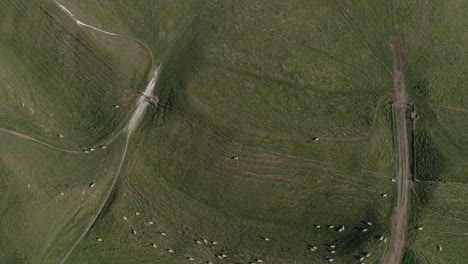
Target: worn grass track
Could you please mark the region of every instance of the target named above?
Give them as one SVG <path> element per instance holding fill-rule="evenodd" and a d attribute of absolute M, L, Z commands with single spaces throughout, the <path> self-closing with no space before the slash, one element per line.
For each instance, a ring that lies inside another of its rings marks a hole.
<path fill-rule="evenodd" d="M 412 122 L 409 118 L 408 97 L 406 89 L 405 76 L 405 70 L 403 44 L 403 40 L 401 36 L 396 35 L 391 37 L 390 42 L 394 58 L 394 71 L 393 75 L 395 86 L 395 101 L 392 106 L 394 119 L 396 146 L 398 158 L 398 173 L 396 178 L 397 182 L 398 198 L 393 213 L 391 236 L 389 243 L 382 258 L 382 263 L 387 264 L 401 263 L 406 243 L 406 236 L 409 214 L 411 188 L 412 184 L 411 167 L 410 142 L 409 137 L 412 128 L 408 124 Z"/>

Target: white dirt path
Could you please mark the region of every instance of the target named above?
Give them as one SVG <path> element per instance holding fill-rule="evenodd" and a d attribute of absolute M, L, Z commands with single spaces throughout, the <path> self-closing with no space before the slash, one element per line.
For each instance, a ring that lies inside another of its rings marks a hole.
<path fill-rule="evenodd" d="M 123 37 L 126 38 L 131 39 L 139 43 L 147 49 L 151 57 L 154 71 L 152 73 L 151 78 L 144 92 L 137 102 L 136 107 L 124 131 L 127 132 L 127 138 L 121 160 L 111 186 L 98 211 L 92 218 L 87 227 L 82 234 L 69 250 L 60 263 L 65 263 L 76 247 L 88 233 L 96 221 L 99 217 L 113 192 L 118 181 L 126 156 L 131 136 L 141 121 L 147 108 L 150 104 L 146 99 L 147 97 L 151 97 L 157 83 L 160 69 L 167 55 L 172 47 L 180 37 L 182 33 L 179 33 L 165 52 L 163 56 L 159 67 L 154 67 L 154 57 L 149 47 L 144 42 L 130 36 L 109 32 L 84 23 L 77 19 L 71 11 L 61 4 L 54 0 L 58 7 L 59 7 L 73 19 L 79 26 L 83 26 L 111 36 Z M 199 16 L 207 4 L 202 6 L 196 14 L 192 17 L 181 31 L 182 32 Z"/>
<path fill-rule="evenodd" d="M 135 110 L 126 128 L 127 136 L 123 153 L 117 170 L 110 188 L 99 208 L 97 212 L 93 216 L 88 225 L 82 234 L 69 250 L 60 263 L 62 264 L 66 262 L 69 257 L 80 242 L 84 239 L 99 217 L 103 211 L 106 205 L 114 190 L 119 178 L 126 156 L 132 132 L 137 128 L 143 117 L 146 110 L 150 103 L 146 100 L 145 96 L 141 96 L 137 102 Z M 151 96 L 156 86 L 157 79 L 159 75 L 159 67 L 154 72 L 150 81 L 146 87 L 144 95 Z"/>
<path fill-rule="evenodd" d="M 127 38 L 132 40 L 136 42 L 147 50 L 150 55 L 152 63 L 153 68 L 155 63 L 154 60 L 154 56 L 151 50 L 145 43 L 138 39 L 130 36 L 117 33 L 110 32 L 93 26 L 83 22 L 77 18 L 75 16 L 72 12 L 63 5 L 61 4 L 56 0 L 54 0 L 55 4 L 62 10 L 72 19 L 74 20 L 77 25 L 91 29 L 110 36 Z"/>
<path fill-rule="evenodd" d="M 139 124 L 147 108 L 150 104 L 147 100 L 146 98 L 152 96 L 153 93 L 156 86 L 156 83 L 159 76 L 159 68 L 157 68 L 153 73 L 149 83 L 147 85 L 145 90 L 138 100 L 136 109 L 133 114 L 130 120 L 129 121 L 127 128 L 128 138 L 134 130 Z"/>
<path fill-rule="evenodd" d="M 79 238 L 75 242 L 65 255 L 60 263 L 62 264 L 66 262 L 77 246 L 86 236 L 97 220 L 103 211 L 116 186 L 126 157 L 131 135 L 138 126 L 142 119 L 146 110 L 150 103 L 147 101 L 146 97 L 152 96 L 159 76 L 159 67 L 154 70 L 154 71 L 148 84 L 147 85 L 145 90 L 138 100 L 134 111 L 126 127 L 127 137 L 121 159 L 115 175 L 110 188 L 106 195 L 97 212 L 93 216 L 88 225 Z M 97 31 L 107 35 L 129 38 L 136 41 L 145 47 L 150 54 L 154 66 L 154 59 L 153 54 L 147 45 L 139 40 L 132 37 L 106 31 L 82 22 L 75 17 L 73 13 L 64 6 L 56 1 L 54 2 L 66 13 L 80 26 L 86 27 Z"/>

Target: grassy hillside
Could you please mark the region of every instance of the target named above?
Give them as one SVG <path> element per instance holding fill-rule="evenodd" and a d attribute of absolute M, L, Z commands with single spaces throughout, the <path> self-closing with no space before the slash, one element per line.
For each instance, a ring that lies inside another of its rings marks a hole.
<path fill-rule="evenodd" d="M 72 263 L 125 263 L 129 260 L 140 263 L 181 263 L 192 257 L 199 263 L 218 260 L 216 255 L 226 253 L 229 263 L 253 261 L 258 258 L 271 263 L 320 263 L 333 254 L 339 263 L 349 263 L 365 251 L 371 251 L 377 261 L 384 245 L 373 236 L 389 233 L 387 227 L 392 199 L 382 199 L 379 194 L 394 191 L 391 179 L 394 168 L 394 158 L 387 101 L 391 96 L 393 85 L 388 69 L 391 65 L 388 41 L 378 34 L 390 35 L 392 28 L 392 11 L 389 5 L 366 6 L 364 2 L 345 5 L 317 1 L 313 3 L 288 1 L 252 2 L 210 2 L 183 33 L 166 58 L 158 85 L 161 107 L 148 114 L 144 124 L 131 141 L 129 157 L 118 191 L 109 209 L 70 259 Z M 360 11 L 364 7 L 376 13 L 374 19 L 362 20 Z M 373 221 L 372 231 L 364 234 L 362 221 Z M 346 225 L 345 233 L 330 229 L 326 225 Z M 326 243 L 338 244 L 335 255 L 326 250 Z M 218 245 L 197 244 L 196 240 L 215 240 Z M 321 248 L 313 253 L 307 248 L 313 244 Z M 369 25 L 378 18 L 378 25 Z"/>
<path fill-rule="evenodd" d="M 421 111 L 421 119 L 416 137 L 420 144 L 416 146 L 418 152 L 416 177 L 422 181 L 416 183 L 412 224 L 424 226 L 424 230 L 419 232 L 410 229 L 411 238 L 410 249 L 419 263 L 465 263 L 468 256 L 466 230 L 468 226 L 466 215 L 468 208 L 466 204 L 467 162 L 468 147 L 466 137 L 468 106 L 466 95 L 464 75 L 468 69 L 463 60 L 467 35 L 465 31 L 466 15 L 468 5 L 462 1 L 439 2 L 427 0 L 404 4 L 402 16 L 405 22 L 405 43 L 408 62 L 410 87 Z M 438 251 L 438 245 L 442 246 L 442 251 Z"/>
<path fill-rule="evenodd" d="M 325 263 L 327 258 L 334 258 L 336 263 L 352 263 L 368 252 L 372 253 L 365 263 L 378 263 L 385 244 L 377 239 L 381 235 L 388 236 L 391 210 L 395 199 L 394 187 L 395 159 L 389 102 L 393 94 L 392 65 L 389 38 L 396 28 L 404 31 L 409 87 L 421 113 L 415 140 L 417 179 L 411 226 L 422 223 L 425 232 L 411 231 L 407 257 L 433 263 L 463 261 L 463 235 L 455 233 L 464 228 L 463 182 L 465 148 L 463 90 L 463 67 L 457 54 L 463 47 L 462 19 L 446 15 L 452 10 L 464 8 L 460 3 L 374 1 L 273 0 L 269 1 L 119 1 L 61 1 L 80 21 L 120 36 L 113 36 L 79 25 L 52 0 L 0 1 L 0 127 L 28 135 L 57 148 L 79 151 L 75 153 L 65 153 L 0 130 L 0 189 L 1 263 L 59 263 L 83 231 L 105 196 L 122 157 L 125 135 L 120 134 L 133 110 L 139 92 L 144 89 L 151 66 L 162 66 L 156 92 L 161 100 L 159 107 L 149 109 L 142 124 L 131 138 L 116 190 L 90 232 L 72 253 L 66 263 L 183 263 L 194 257 L 194 263 L 246 263 L 261 259 L 268 263 Z M 86 155 L 79 150 L 102 144 L 109 146 Z M 457 49 L 447 35 L 461 37 Z M 418 19 L 411 15 L 417 11 L 427 15 Z M 443 243 L 444 251 L 436 252 L 437 243 Z M 445 33 L 444 26 L 459 33 Z M 436 34 L 427 34 L 435 24 Z M 382 198 L 381 193 L 390 193 L 389 199 Z M 223 253 L 228 257 L 223 260 L 216 258 Z M 446 228 L 435 229 L 442 222 Z M 337 232 L 342 224 L 346 231 Z"/>
<path fill-rule="evenodd" d="M 79 154 L 69 154 L 50 149 L 13 136 L 2 133 L 0 137 L 2 148 L 0 155 L 1 167 L 0 171 L 2 196 L 0 207 L 0 230 L 1 234 L 0 245 L 1 254 L 0 263 L 44 263 L 44 258 L 50 254 L 56 255 L 58 248 L 67 246 L 63 243 L 64 238 L 72 233 L 77 234 L 83 227 L 85 223 L 79 220 L 87 218 L 94 212 L 115 172 L 121 150 L 117 146 L 104 150 L 90 156 Z M 88 186 L 93 182 L 97 183 L 94 189 Z"/>
<path fill-rule="evenodd" d="M 74 23 L 51 1 L 24 1 L 20 2 L 2 1 L 1 6 L 1 33 L 0 50 L 2 61 L 0 68 L 2 90 L 1 105 L 2 118 L 1 123 L 3 127 L 19 128 L 23 131 L 28 131 L 49 141 L 55 140 L 58 134 L 63 134 L 69 139 L 65 145 L 76 147 L 81 144 L 90 145 L 103 140 L 119 126 L 132 106 L 136 96 L 132 88 L 141 84 L 148 66 L 148 55 L 139 47 L 127 40 L 114 39 L 114 46 L 119 48 L 119 53 L 111 53 L 112 49 L 103 49 L 103 44 L 86 31 L 82 30 Z M 124 62 L 130 60 L 141 60 L 140 65 L 134 65 Z M 114 108 L 115 105 L 122 105 L 121 109 Z"/>

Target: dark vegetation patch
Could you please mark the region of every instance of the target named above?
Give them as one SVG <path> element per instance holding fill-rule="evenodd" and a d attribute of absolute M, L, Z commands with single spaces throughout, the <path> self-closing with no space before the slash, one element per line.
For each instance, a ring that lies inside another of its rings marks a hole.
<path fill-rule="evenodd" d="M 428 208 L 430 205 L 439 182 L 443 180 L 443 174 L 446 169 L 447 165 L 446 159 L 435 144 L 429 131 L 422 125 L 415 131 L 414 138 L 414 176 L 416 183 L 414 188 L 415 192 L 411 200 L 412 206 L 409 222 L 409 226 L 410 230 L 417 226 L 421 222 L 424 209 Z M 410 232 L 410 238 L 414 238 L 415 234 L 414 232 Z"/>
<path fill-rule="evenodd" d="M 419 95 L 423 97 L 425 97 L 429 96 L 430 91 L 430 87 L 429 82 L 425 79 L 422 80 L 417 82 L 416 82 L 412 89 L 413 90 Z"/>
<path fill-rule="evenodd" d="M 421 263 L 417 256 L 410 250 L 407 248 L 406 247 L 402 262 L 402 264 L 419 264 Z"/>
<path fill-rule="evenodd" d="M 438 181 L 442 180 L 442 174 L 445 170 L 446 166 L 446 160 L 445 158 L 434 143 L 428 130 L 423 129 L 415 132 L 414 150 L 416 154 L 415 157 L 415 173 L 416 179 L 423 181 Z"/>

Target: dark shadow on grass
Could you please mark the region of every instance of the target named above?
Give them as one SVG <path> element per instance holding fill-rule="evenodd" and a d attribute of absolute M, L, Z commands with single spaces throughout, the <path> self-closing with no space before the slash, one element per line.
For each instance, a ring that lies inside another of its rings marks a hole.
<path fill-rule="evenodd" d="M 412 209 L 410 214 L 409 225 L 410 229 L 418 225 L 422 220 L 424 209 L 429 207 L 434 197 L 434 193 L 440 182 L 444 180 L 443 176 L 442 176 L 447 166 L 447 161 L 446 159 L 434 143 L 430 134 L 424 127 L 419 127 L 419 129 L 415 131 L 414 140 L 414 176 L 416 180 L 414 190 L 415 193 L 412 200 Z M 417 235 L 413 232 L 410 232 L 410 239 Z"/>
<path fill-rule="evenodd" d="M 421 262 L 413 252 L 407 248 L 406 247 L 403 257 L 402 264 L 420 264 Z"/>

